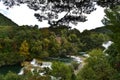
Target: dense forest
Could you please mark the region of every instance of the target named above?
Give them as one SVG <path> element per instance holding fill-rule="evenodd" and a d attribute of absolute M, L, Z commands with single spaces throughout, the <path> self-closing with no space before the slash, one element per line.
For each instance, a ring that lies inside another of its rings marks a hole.
<path fill-rule="evenodd" d="M 50 57 L 67 57 L 67 55 L 76 55 L 80 52 L 87 52 L 95 48 L 105 49 L 102 46 L 103 41 L 104 42 L 106 42 L 110 39 L 109 38 L 106 33 L 102 32 L 98 32 L 85 30 L 85 31 L 81 33 L 76 29 L 72 29 L 68 27 L 64 26 L 62 26 L 54 28 L 51 27 L 47 28 L 41 28 L 39 29 L 37 25 L 33 26 L 26 26 L 28 25 L 22 26 L 18 26 L 1 15 L 0 15 L 4 21 L 2 22 L 1 20 L 0 29 L 0 50 L 1 54 L 0 66 L 5 65 L 10 65 L 27 60 L 31 60 L 34 58 L 46 59 Z"/>
<path fill-rule="evenodd" d="M 8 73 L 2 74 L 0 71 L 0 80 L 119 80 L 120 78 L 120 24 L 120 6 L 115 6 L 114 8 L 108 9 L 105 10 L 106 16 L 102 21 L 105 25 L 102 27 L 91 30 L 86 30 L 82 32 L 76 29 L 72 29 L 71 27 L 64 25 L 57 25 L 53 27 L 51 26 L 47 28 L 40 28 L 36 25 L 32 26 L 25 25 L 21 26 L 19 26 L 1 14 L 0 15 L 0 68 L 6 66 L 12 66 L 18 64 L 19 64 L 23 67 L 28 66 L 28 62 L 33 61 L 31 60 L 36 59 L 40 65 L 42 61 L 48 61 L 52 63 L 51 69 L 49 68 L 40 69 L 38 72 L 35 68 L 33 72 L 31 70 L 27 69 L 26 68 L 23 75 L 17 75 L 19 74 L 11 71 L 6 72 Z M 83 67 L 79 69 L 79 65 L 82 63 L 71 62 L 71 66 L 63 61 L 59 60 L 69 58 L 68 56 L 79 56 L 79 57 L 84 59 L 84 63 L 82 61 Z M 109 48 L 105 50 L 105 48 L 101 45 L 104 43 L 108 43 L 106 42 L 111 41 L 113 42 L 111 46 L 109 46 Z M 89 57 L 84 57 L 79 53 L 83 52 L 89 55 Z M 45 74 L 40 76 L 39 72 L 45 72 Z M 77 74 L 76 72 L 77 69 Z"/>

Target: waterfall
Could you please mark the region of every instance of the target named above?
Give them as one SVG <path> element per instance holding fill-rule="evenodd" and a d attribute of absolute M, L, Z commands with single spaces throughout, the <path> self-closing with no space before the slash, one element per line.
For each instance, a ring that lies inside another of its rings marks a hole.
<path fill-rule="evenodd" d="M 24 69 L 22 68 L 18 74 L 19 75 L 23 75 L 24 73 Z"/>
<path fill-rule="evenodd" d="M 111 46 L 113 42 L 111 41 L 106 42 L 108 43 L 104 43 L 101 45 L 105 48 L 103 52 L 105 52 L 109 47 L 110 46 Z"/>

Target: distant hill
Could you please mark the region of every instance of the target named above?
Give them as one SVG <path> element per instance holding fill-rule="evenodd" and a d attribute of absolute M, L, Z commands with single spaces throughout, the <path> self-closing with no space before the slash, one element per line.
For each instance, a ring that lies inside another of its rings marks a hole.
<path fill-rule="evenodd" d="M 112 33 L 110 30 L 105 27 L 98 27 L 100 28 L 96 28 L 91 30 L 90 31 L 94 32 L 107 34 Z"/>
<path fill-rule="evenodd" d="M 11 34 L 12 31 L 13 33 L 13 29 L 14 30 L 16 26 L 19 26 L 11 20 L 6 17 L 2 14 L 0 12 L 0 38 L 2 38 L 6 37 Z"/>
<path fill-rule="evenodd" d="M 2 14 L 0 12 L 0 26 L 16 26 L 18 25 L 11 20 L 6 17 Z"/>

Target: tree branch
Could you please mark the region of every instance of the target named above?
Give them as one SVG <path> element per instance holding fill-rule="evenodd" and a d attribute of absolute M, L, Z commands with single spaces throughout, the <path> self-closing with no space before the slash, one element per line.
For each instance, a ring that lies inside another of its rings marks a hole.
<path fill-rule="evenodd" d="M 48 20 L 48 24 L 52 25 L 49 27 L 54 27 L 58 25 L 59 23 L 60 22 L 69 14 L 71 10 L 69 8 L 69 11 L 63 16 L 65 17 L 63 17 L 57 21 L 53 24 L 51 24 L 50 20 Z"/>

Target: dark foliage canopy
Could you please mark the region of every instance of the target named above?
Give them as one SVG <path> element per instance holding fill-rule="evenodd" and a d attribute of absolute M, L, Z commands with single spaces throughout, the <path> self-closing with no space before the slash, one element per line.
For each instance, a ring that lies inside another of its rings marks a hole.
<path fill-rule="evenodd" d="M 4 1 L 2 2 L 9 8 L 15 5 L 18 5 L 26 3 L 29 8 L 40 12 L 36 12 L 34 15 L 39 21 L 46 20 L 48 20 L 48 23 L 52 26 L 64 25 L 69 26 L 70 22 L 71 23 L 75 25 L 79 22 L 85 22 L 87 19 L 85 15 L 85 14 L 89 14 L 95 10 L 96 10 L 95 5 L 97 4 L 103 7 L 109 7 L 111 8 L 115 6 L 113 5 L 118 5 L 120 2 L 120 0 L 1 0 L 0 1 Z M 65 12 L 64 16 L 61 18 L 60 19 L 59 14 L 63 13 L 64 12 Z"/>

